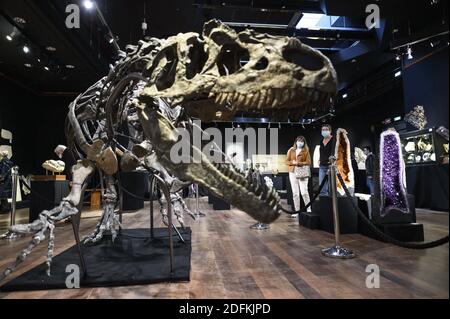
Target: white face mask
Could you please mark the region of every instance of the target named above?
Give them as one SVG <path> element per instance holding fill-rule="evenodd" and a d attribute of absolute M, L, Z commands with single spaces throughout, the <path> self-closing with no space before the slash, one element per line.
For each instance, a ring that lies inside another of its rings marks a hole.
<path fill-rule="evenodd" d="M 303 148 L 304 146 L 304 142 L 297 141 L 296 144 L 298 149 L 299 148 Z"/>

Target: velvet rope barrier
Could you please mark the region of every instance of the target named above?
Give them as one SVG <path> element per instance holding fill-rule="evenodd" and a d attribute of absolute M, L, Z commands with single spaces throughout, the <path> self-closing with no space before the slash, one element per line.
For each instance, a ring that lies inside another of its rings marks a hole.
<path fill-rule="evenodd" d="M 302 208 L 301 210 L 297 211 L 290 211 L 286 209 L 281 206 L 281 211 L 287 214 L 293 215 L 306 212 L 308 208 L 310 208 L 312 205 L 320 195 L 322 190 L 327 182 L 328 180 L 328 175 L 326 175 L 319 187 L 319 189 L 316 195 L 310 200 L 309 204 Z"/>
<path fill-rule="evenodd" d="M 449 236 L 427 243 L 418 244 L 414 243 L 408 243 L 400 241 L 384 233 L 369 219 L 365 215 L 359 208 L 355 203 L 349 191 L 346 186 L 342 176 L 338 173 L 337 175 L 338 179 L 344 190 L 347 198 L 355 211 L 356 211 L 366 225 L 373 231 L 382 239 L 390 243 L 403 248 L 420 250 L 432 248 L 440 246 L 445 244 L 449 242 Z"/>

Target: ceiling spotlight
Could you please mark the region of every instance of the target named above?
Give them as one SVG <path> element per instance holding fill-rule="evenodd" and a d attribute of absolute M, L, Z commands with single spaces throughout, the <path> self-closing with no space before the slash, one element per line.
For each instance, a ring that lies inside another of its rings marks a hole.
<path fill-rule="evenodd" d="M 407 50 L 407 57 L 410 61 L 411 60 L 413 59 L 413 52 L 411 46 L 408 45 Z"/>
<path fill-rule="evenodd" d="M 401 60 L 401 55 L 397 54 L 396 56 L 396 60 L 399 61 Z"/>
<path fill-rule="evenodd" d="M 345 99 L 348 97 L 348 94 L 346 93 L 342 95 L 342 98 Z"/>
<path fill-rule="evenodd" d="M 84 7 L 89 10 L 91 10 L 94 6 L 94 5 L 93 1 L 87 0 L 85 0 L 83 3 Z"/>
<path fill-rule="evenodd" d="M 47 71 L 49 71 L 50 70 L 48 66 L 46 66 L 43 68 Z"/>
<path fill-rule="evenodd" d="M 66 68 L 69 69 L 73 69 L 76 67 L 73 65 L 68 64 L 67 66 L 66 64 Z"/>
<path fill-rule="evenodd" d="M 46 50 L 50 52 L 55 52 L 56 50 L 56 48 L 52 46 L 48 46 L 47 45 Z"/>
<path fill-rule="evenodd" d="M 29 63 L 25 63 L 24 66 L 28 68 L 31 68 L 33 66 Z"/>
<path fill-rule="evenodd" d="M 6 38 L 8 41 L 12 41 L 14 39 L 9 35 L 7 35 Z"/>
<path fill-rule="evenodd" d="M 28 46 L 24 45 L 23 48 L 23 52 L 27 54 L 31 51 L 30 50 Z"/>
<path fill-rule="evenodd" d="M 402 74 L 402 72 L 401 71 L 397 71 L 395 74 L 396 79 L 397 78 L 401 76 Z"/>

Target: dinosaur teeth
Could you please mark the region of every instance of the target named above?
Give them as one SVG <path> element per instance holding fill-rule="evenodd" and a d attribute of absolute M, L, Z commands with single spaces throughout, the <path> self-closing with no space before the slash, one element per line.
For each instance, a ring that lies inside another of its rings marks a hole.
<path fill-rule="evenodd" d="M 227 94 L 225 93 L 221 93 L 219 96 L 219 98 L 217 104 L 221 105 L 225 104 L 225 102 L 227 98 Z"/>
<path fill-rule="evenodd" d="M 238 105 L 243 105 L 245 104 L 246 96 L 241 94 L 241 96 L 240 94 L 237 101 Z"/>
<path fill-rule="evenodd" d="M 262 108 L 265 102 L 267 94 L 267 91 L 266 90 L 262 90 L 260 93 L 260 96 L 259 96 L 257 108 L 260 109 Z"/>
<path fill-rule="evenodd" d="M 280 104 L 281 98 L 282 98 L 281 93 L 281 91 L 279 90 L 275 90 L 274 99 L 272 103 L 272 106 L 273 108 Z"/>
<path fill-rule="evenodd" d="M 267 106 L 272 105 L 272 103 L 274 99 L 274 90 L 270 89 L 269 89 L 267 95 L 267 97 L 266 101 L 265 101 L 263 106 Z"/>
<path fill-rule="evenodd" d="M 249 107 L 251 106 L 251 102 L 254 96 L 253 94 L 249 94 L 245 96 L 244 105 L 245 107 Z"/>

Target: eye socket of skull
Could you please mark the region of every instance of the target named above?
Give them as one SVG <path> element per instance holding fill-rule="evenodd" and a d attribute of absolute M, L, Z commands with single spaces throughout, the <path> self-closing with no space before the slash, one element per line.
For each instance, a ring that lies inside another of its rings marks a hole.
<path fill-rule="evenodd" d="M 175 81 L 176 75 L 176 67 L 178 62 L 178 58 L 176 52 L 176 47 L 168 47 L 160 56 L 157 65 L 153 71 L 152 78 L 158 91 L 162 91 L 172 87 Z"/>
<path fill-rule="evenodd" d="M 190 62 L 186 66 L 186 79 L 190 79 L 194 78 L 197 74 L 201 72 L 204 66 L 208 59 L 208 56 L 204 48 L 204 44 L 200 42 L 196 39 L 191 39 L 188 43 L 190 47 L 188 54 L 188 58 Z"/>
<path fill-rule="evenodd" d="M 283 50 L 283 58 L 287 61 L 303 68 L 310 71 L 316 71 L 321 70 L 324 66 L 324 59 L 321 57 L 310 52 L 304 51 L 294 48 L 287 48 Z"/>
<path fill-rule="evenodd" d="M 239 71 L 244 66 L 249 62 L 250 56 L 248 50 L 245 49 L 236 44 L 226 44 L 222 46 L 221 50 L 216 62 L 219 70 L 220 75 L 223 76 L 231 75 Z"/>

